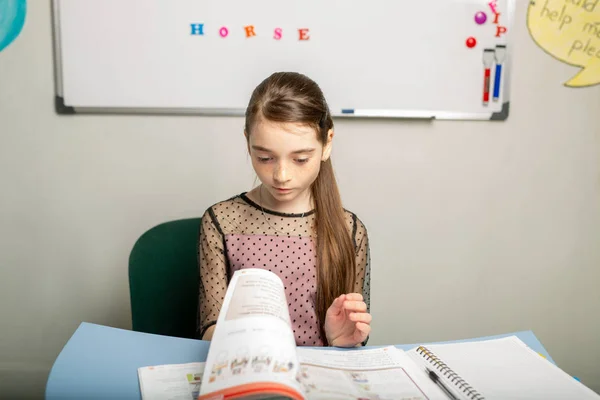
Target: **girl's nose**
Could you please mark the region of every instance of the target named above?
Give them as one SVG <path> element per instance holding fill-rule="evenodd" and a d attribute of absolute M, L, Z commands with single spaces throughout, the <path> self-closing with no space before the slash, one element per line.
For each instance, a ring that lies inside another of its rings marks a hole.
<path fill-rule="evenodd" d="M 285 165 L 281 163 L 275 168 L 273 177 L 276 183 L 283 184 L 289 181 L 290 181 L 291 177 L 288 169 Z"/>

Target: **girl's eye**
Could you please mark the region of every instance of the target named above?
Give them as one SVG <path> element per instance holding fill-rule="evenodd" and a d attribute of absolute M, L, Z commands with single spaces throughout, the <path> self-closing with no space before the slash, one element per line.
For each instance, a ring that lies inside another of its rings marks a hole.
<path fill-rule="evenodd" d="M 298 159 L 295 161 L 301 164 L 303 164 L 309 161 L 309 159 L 307 158 L 303 159 Z"/>
<path fill-rule="evenodd" d="M 259 162 L 261 162 L 265 163 L 271 160 L 271 158 L 269 157 L 259 157 L 257 158 Z"/>

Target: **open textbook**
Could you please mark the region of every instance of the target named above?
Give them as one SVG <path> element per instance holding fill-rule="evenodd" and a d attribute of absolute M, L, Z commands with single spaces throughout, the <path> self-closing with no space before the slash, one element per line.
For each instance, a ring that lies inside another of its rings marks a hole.
<path fill-rule="evenodd" d="M 407 352 L 394 347 L 344 349 L 296 347 L 288 310 L 283 283 L 274 273 L 259 269 L 245 269 L 235 272 L 229 284 L 211 343 L 199 389 L 192 397 L 162 397 L 166 399 L 192 399 L 197 393 L 200 400 L 239 398 L 261 399 L 265 398 L 385 400 L 389 399 L 420 400 L 561 399 L 600 399 L 598 395 L 531 349 L 515 336 L 500 339 L 417 346 Z M 183 392 L 185 379 L 178 378 Z"/>
<path fill-rule="evenodd" d="M 141 396 L 143 400 L 194 400 L 198 398 L 199 394 L 201 381 L 205 366 L 205 362 L 194 362 L 196 363 L 174 364 L 149 366 L 138 368 L 138 374 Z"/>

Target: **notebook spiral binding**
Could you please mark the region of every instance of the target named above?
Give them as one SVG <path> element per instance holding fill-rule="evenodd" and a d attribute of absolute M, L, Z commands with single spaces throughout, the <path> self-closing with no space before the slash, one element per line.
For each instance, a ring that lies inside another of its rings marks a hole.
<path fill-rule="evenodd" d="M 485 400 L 485 398 L 471 386 L 430 350 L 423 346 L 419 346 L 417 349 L 417 353 L 423 357 L 428 362 L 443 376 L 450 380 L 451 383 L 461 391 L 468 399 L 475 400 Z"/>

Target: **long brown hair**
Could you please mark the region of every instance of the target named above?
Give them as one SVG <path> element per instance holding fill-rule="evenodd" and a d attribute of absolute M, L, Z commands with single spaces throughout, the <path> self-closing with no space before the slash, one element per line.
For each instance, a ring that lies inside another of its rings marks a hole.
<path fill-rule="evenodd" d="M 315 207 L 317 263 L 316 310 L 323 340 L 328 342 L 323 329 L 327 310 L 338 295 L 352 292 L 355 283 L 356 271 L 355 253 L 352 239 L 348 230 L 340 195 L 330 157 L 321 164 L 320 172 L 311 188 L 311 192 Z M 314 128 L 319 141 L 325 146 L 327 140 L 328 132 L 334 125 L 327 103 L 321 89 L 314 81 L 302 74 L 290 72 L 279 72 L 273 74 L 258 85 L 251 96 L 246 112 L 245 130 L 248 136 L 260 117 L 273 122 L 305 124 Z"/>

